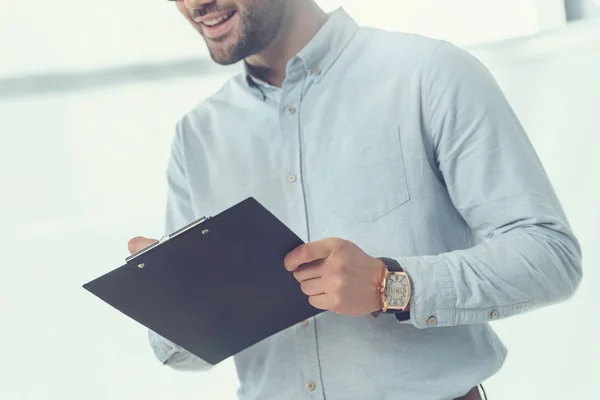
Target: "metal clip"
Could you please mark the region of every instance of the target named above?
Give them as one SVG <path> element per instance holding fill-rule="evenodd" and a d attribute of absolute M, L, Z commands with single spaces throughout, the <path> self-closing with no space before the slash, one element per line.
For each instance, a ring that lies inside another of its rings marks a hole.
<path fill-rule="evenodd" d="M 167 234 L 162 237 L 156 242 L 150 245 L 125 258 L 127 263 L 144 254 L 175 237 L 185 232 L 206 221 L 212 217 L 203 217 L 183 227 L 171 234 Z"/>

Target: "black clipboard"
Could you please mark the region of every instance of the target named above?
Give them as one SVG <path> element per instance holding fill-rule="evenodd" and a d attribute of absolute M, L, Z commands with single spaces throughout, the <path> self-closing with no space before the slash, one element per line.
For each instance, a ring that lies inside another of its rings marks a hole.
<path fill-rule="evenodd" d="M 84 285 L 85 289 L 136 321 L 209 363 L 214 365 L 279 332 L 321 312 L 310 305 L 293 275 L 284 268 L 284 256 L 304 242 L 256 200 L 250 198 L 213 217 L 203 218 L 163 238 L 158 242 L 127 258 L 126 264 Z"/>

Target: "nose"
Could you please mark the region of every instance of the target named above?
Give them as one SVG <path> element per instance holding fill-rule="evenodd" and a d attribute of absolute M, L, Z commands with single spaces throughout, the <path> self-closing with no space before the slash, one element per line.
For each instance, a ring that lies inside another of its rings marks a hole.
<path fill-rule="evenodd" d="M 197 9 L 207 4 L 213 3 L 216 1 L 214 0 L 184 0 L 184 2 L 187 8 L 192 9 Z"/>

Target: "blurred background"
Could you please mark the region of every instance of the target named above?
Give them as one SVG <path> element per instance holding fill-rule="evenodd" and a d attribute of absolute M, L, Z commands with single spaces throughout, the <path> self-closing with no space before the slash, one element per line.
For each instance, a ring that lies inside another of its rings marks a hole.
<path fill-rule="evenodd" d="M 237 380 L 232 362 L 225 362 L 209 373 L 177 373 L 158 364 L 146 342 L 146 330 L 81 289 L 82 284 L 123 263 L 128 239 L 134 235 L 162 236 L 165 195 L 165 168 L 176 121 L 240 70 L 240 66 L 221 68 L 210 61 L 202 40 L 178 14 L 174 4 L 163 0 L 143 1 L 105 0 L 99 3 L 75 1 L 0 1 L 0 261 L 0 400 L 68 399 L 235 399 Z M 361 24 L 443 38 L 468 49 L 485 63 L 498 80 L 526 128 L 561 199 L 584 252 L 584 279 L 578 294 L 570 302 L 493 324 L 511 352 L 503 370 L 486 383 L 489 399 L 600 399 L 600 325 L 596 317 L 600 296 L 600 232 L 600 160 L 596 157 L 600 146 L 600 0 L 317 0 L 328 12 L 341 6 Z"/>

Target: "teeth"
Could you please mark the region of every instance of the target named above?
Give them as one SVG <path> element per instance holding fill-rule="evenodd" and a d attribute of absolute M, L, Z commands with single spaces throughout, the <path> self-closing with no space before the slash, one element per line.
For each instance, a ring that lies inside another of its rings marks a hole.
<path fill-rule="evenodd" d="M 216 25 L 225 20 L 229 19 L 231 15 L 229 14 L 228 14 L 209 20 L 203 21 L 202 23 L 207 26 L 211 27 Z"/>

